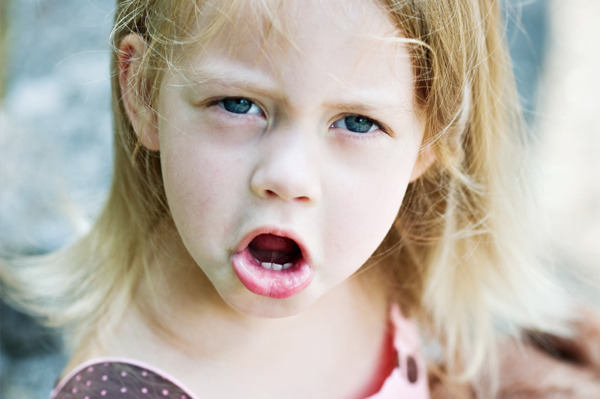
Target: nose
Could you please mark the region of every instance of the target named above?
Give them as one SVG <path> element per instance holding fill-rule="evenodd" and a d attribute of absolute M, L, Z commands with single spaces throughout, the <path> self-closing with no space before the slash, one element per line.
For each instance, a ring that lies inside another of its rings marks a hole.
<path fill-rule="evenodd" d="M 259 141 L 260 149 L 260 157 L 251 178 L 251 191 L 260 198 L 278 198 L 285 201 L 296 201 L 308 204 L 316 203 L 321 198 L 321 184 L 318 171 L 319 165 L 318 149 L 314 139 L 298 130 L 288 129 L 284 130 L 271 131 Z"/>

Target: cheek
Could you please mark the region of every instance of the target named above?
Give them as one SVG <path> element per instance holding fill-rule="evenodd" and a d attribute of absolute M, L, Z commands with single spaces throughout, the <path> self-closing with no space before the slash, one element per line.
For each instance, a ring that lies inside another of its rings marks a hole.
<path fill-rule="evenodd" d="M 401 157 L 397 155 L 382 159 L 376 165 L 372 164 L 367 168 L 350 174 L 351 178 L 344 180 L 337 179 L 336 184 L 330 186 L 329 203 L 324 229 L 325 233 L 324 241 L 327 252 L 326 257 L 343 265 L 345 273 L 352 273 L 365 263 L 373 252 L 377 249 L 391 227 L 399 210 L 407 187 L 414 163 L 414 156 Z"/>
<path fill-rule="evenodd" d="M 172 215 L 178 230 L 189 251 L 194 252 L 196 246 L 211 247 L 214 240 L 227 234 L 225 226 L 231 225 L 225 219 L 233 217 L 233 202 L 241 195 L 236 189 L 241 183 L 244 178 L 234 171 L 240 171 L 239 162 L 233 162 L 230 156 L 194 138 L 180 134 L 167 133 L 161 137 L 161 158 L 165 188 Z"/>

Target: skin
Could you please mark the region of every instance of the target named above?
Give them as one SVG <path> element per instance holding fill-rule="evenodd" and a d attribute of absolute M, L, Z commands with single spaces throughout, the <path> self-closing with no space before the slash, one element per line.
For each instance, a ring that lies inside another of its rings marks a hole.
<path fill-rule="evenodd" d="M 179 72 L 166 74 L 154 111 L 146 108 L 130 90 L 145 43 L 139 36 L 130 35 L 121 42 L 120 77 L 127 112 L 144 146 L 160 152 L 166 193 L 178 234 L 164 237 L 179 259 L 157 257 L 152 271 L 163 320 L 187 343 L 181 347 L 158 336 L 133 305 L 117 328 L 104 334 L 104 343 L 89 344 L 77 352 L 66 370 L 87 359 L 100 356 L 126 356 L 154 364 L 176 377 L 202 397 L 364 398 L 376 391 L 390 371 L 387 298 L 374 273 L 366 273 L 360 278 L 351 278 L 378 247 L 394 221 L 409 182 L 416 179 L 433 160 L 432 154 L 419 152 L 423 136 L 423 121 L 414 105 L 413 69 L 408 51 L 401 45 L 380 39 L 398 37 L 385 12 L 369 3 L 328 0 L 280 8 L 282 21 L 295 15 L 291 33 L 295 45 L 280 47 L 287 39 L 274 31 L 263 44 L 263 29 L 236 24 L 236 29 L 224 29 L 210 46 L 187 58 Z M 264 225 L 293 231 L 303 242 L 312 259 L 314 281 L 302 292 L 284 300 L 255 295 L 243 286 L 231 267 L 231 257 L 245 234 Z M 248 114 L 232 114 L 217 102 L 224 97 L 245 97 L 258 106 Z M 340 120 L 357 113 L 378 123 L 370 133 L 357 133 L 346 130 Z M 142 281 L 138 293 L 138 302 L 151 301 L 148 287 Z M 231 42 L 237 43 L 236 51 L 225 51 Z"/>

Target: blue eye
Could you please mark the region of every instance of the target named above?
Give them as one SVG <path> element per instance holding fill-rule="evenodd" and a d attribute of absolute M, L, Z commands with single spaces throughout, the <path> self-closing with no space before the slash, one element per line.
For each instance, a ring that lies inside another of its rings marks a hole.
<path fill-rule="evenodd" d="M 227 111 L 232 113 L 239 114 L 261 114 L 260 108 L 250 100 L 242 97 L 232 97 L 230 98 L 226 98 L 218 102 L 218 105 Z"/>
<path fill-rule="evenodd" d="M 367 133 L 375 131 L 380 129 L 379 125 L 371 119 L 358 115 L 350 115 L 335 121 L 332 125 L 332 127 L 345 129 L 357 133 Z"/>

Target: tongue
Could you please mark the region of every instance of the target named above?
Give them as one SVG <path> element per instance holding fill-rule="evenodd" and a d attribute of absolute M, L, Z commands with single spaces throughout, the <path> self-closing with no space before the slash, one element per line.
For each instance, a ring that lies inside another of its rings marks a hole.
<path fill-rule="evenodd" d="M 270 234 L 261 234 L 253 239 L 249 246 L 250 253 L 260 262 L 271 262 L 281 264 L 295 262 L 300 256 L 300 250 L 297 244 L 291 239 Z"/>
<path fill-rule="evenodd" d="M 253 239 L 251 243 L 250 242 L 250 247 L 262 250 L 267 250 L 278 251 L 291 252 L 295 251 L 299 249 L 296 243 L 291 239 L 284 237 L 274 235 L 270 234 L 261 234 Z"/>

